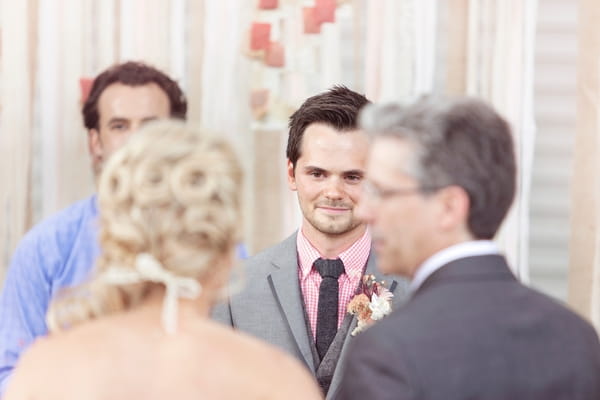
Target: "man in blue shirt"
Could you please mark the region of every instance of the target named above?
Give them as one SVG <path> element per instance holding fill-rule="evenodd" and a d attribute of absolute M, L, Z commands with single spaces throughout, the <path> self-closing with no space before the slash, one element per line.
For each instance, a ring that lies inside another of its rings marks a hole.
<path fill-rule="evenodd" d="M 99 252 L 97 240 L 97 215 L 96 198 L 93 196 L 74 204 L 38 224 L 27 233 L 15 251 L 0 298 L 0 394 L 4 392 L 8 378 L 20 355 L 36 338 L 47 333 L 45 317 L 51 299 L 60 289 L 79 284 L 87 278 Z M 187 102 L 183 93 L 176 82 L 160 71 L 142 63 L 128 62 L 113 66 L 97 76 L 82 111 L 85 126 L 88 131 L 88 144 L 96 176 L 100 172 L 104 161 L 124 143 L 128 137 L 147 121 L 168 117 L 186 119 Z"/>

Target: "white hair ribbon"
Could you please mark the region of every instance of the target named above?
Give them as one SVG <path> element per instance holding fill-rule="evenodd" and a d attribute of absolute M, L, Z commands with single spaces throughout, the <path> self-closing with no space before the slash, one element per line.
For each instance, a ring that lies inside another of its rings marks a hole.
<path fill-rule="evenodd" d="M 158 282 L 164 284 L 165 288 L 165 297 L 163 302 L 162 319 L 162 323 L 163 327 L 168 334 L 172 334 L 176 332 L 177 328 L 178 300 L 179 297 L 194 299 L 200 294 L 201 287 L 198 281 L 192 278 L 180 277 L 166 270 L 160 262 L 153 256 L 147 253 L 141 253 L 137 255 L 135 262 L 135 269 L 127 269 L 115 267 L 108 269 L 103 275 L 104 281 L 111 284 L 131 284 L 146 281 Z"/>

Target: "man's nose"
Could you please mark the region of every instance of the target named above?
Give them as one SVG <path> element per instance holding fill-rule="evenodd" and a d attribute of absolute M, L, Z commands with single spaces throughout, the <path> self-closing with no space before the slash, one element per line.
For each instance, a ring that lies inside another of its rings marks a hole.
<path fill-rule="evenodd" d="M 325 193 L 324 193 L 327 198 L 334 199 L 339 199 L 343 197 L 344 190 L 343 187 L 343 182 L 339 178 L 335 177 L 331 177 L 328 181 L 325 189 Z"/>

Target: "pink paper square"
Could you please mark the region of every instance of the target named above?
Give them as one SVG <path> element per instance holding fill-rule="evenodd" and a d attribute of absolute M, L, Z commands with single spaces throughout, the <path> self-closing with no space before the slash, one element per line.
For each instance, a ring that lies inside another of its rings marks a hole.
<path fill-rule="evenodd" d="M 326 22 L 330 22 L 331 23 L 335 22 L 336 0 L 316 0 L 315 7 L 316 19 L 319 24 Z"/>
<path fill-rule="evenodd" d="M 252 51 L 265 49 L 268 47 L 270 40 L 270 35 L 271 25 L 268 23 L 253 23 L 251 29 L 250 48 Z"/>
<path fill-rule="evenodd" d="M 270 42 L 266 52 L 265 59 L 265 64 L 271 67 L 283 67 L 285 64 L 285 58 L 284 47 L 280 43 L 276 42 Z"/>
<path fill-rule="evenodd" d="M 311 7 L 303 7 L 303 11 L 304 31 L 305 34 L 316 34 L 320 33 L 320 23 L 317 21 L 315 8 Z"/>
<path fill-rule="evenodd" d="M 90 93 L 93 83 L 93 78 L 83 77 L 79 79 L 80 93 L 80 100 L 82 104 L 86 101 Z"/>
<path fill-rule="evenodd" d="M 278 0 L 260 0 L 259 3 L 259 7 L 260 9 L 269 10 L 278 8 Z"/>

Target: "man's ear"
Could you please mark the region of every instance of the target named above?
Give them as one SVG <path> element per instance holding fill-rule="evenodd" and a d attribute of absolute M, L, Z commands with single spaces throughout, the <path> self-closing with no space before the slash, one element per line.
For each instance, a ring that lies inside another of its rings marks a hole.
<path fill-rule="evenodd" d="M 291 160 L 288 159 L 287 164 L 287 173 L 288 187 L 293 191 L 297 190 L 295 175 L 294 166 Z"/>
<path fill-rule="evenodd" d="M 97 175 L 100 171 L 103 159 L 103 149 L 99 131 L 96 129 L 90 129 L 88 132 L 88 150 L 90 154 L 92 163 L 92 167 L 95 175 Z"/>
<path fill-rule="evenodd" d="M 102 147 L 99 130 L 95 129 L 90 129 L 88 132 L 88 149 L 91 156 L 95 158 L 98 157 L 102 157 Z"/>
<path fill-rule="evenodd" d="M 438 195 L 440 199 L 441 211 L 439 221 L 443 230 L 452 230 L 459 226 L 466 226 L 469 217 L 470 205 L 470 200 L 466 191 L 460 186 L 453 185 L 440 189 Z"/>

